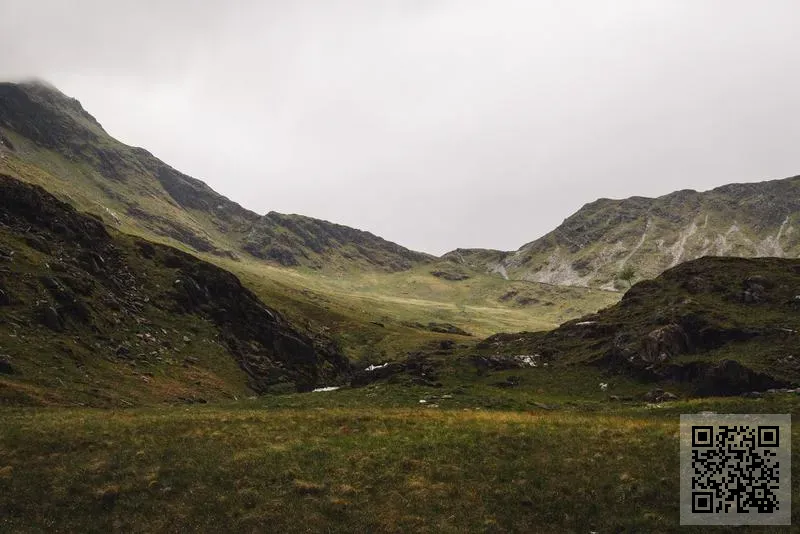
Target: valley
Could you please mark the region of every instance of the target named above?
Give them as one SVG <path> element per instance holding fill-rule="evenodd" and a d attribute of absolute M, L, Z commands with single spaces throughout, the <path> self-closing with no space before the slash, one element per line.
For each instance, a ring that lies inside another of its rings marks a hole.
<path fill-rule="evenodd" d="M 439 257 L 405 248 L 369 232 L 302 215 L 252 212 L 149 154 L 113 139 L 79 102 L 45 83 L 0 84 L 0 447 L 0 532 L 172 532 L 176 531 L 289 532 L 525 532 L 641 532 L 704 531 L 677 526 L 679 415 L 704 412 L 797 413 L 800 406 L 800 263 L 796 228 L 798 178 L 730 185 L 705 192 L 680 191 L 658 198 L 600 199 L 583 207 L 551 232 L 514 252 L 460 248 Z M 800 477 L 793 478 L 792 496 L 800 500 Z"/>

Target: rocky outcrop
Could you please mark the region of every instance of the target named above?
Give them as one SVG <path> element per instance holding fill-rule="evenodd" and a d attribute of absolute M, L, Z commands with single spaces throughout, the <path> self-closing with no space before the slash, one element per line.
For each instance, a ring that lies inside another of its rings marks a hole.
<path fill-rule="evenodd" d="M 221 328 L 222 338 L 251 380 L 253 388 L 257 391 L 266 391 L 270 386 L 284 382 L 294 382 L 300 391 L 310 390 L 319 384 L 334 382 L 350 372 L 349 362 L 329 343 L 318 343 L 293 328 L 277 312 L 266 307 L 232 274 L 208 263 L 198 261 L 194 257 L 176 250 L 158 253 L 154 260 L 175 271 L 176 277 L 170 295 L 174 301 L 176 312 L 205 315 Z"/>
<path fill-rule="evenodd" d="M 642 345 L 638 355 L 645 363 L 659 363 L 664 362 L 675 356 L 687 353 L 691 350 L 689 337 L 680 325 L 670 324 L 655 329 L 649 332 L 642 341 Z"/>
<path fill-rule="evenodd" d="M 285 266 L 305 265 L 319 269 L 329 265 L 357 265 L 368 268 L 376 268 L 390 272 L 406 270 L 417 264 L 432 261 L 432 256 L 412 251 L 367 232 L 321 220 L 298 215 L 288 215 L 270 212 L 253 225 L 244 240 L 243 249 L 256 257 L 275 261 Z"/>
<path fill-rule="evenodd" d="M 39 341 L 53 346 L 42 353 L 60 354 L 62 338 L 91 338 L 97 357 L 128 364 L 139 358 L 165 358 L 171 343 L 168 338 L 180 338 L 174 323 L 193 328 L 194 322 L 214 325 L 216 340 L 245 373 L 253 390 L 261 393 L 280 383 L 301 390 L 348 379 L 351 365 L 328 339 L 313 339 L 295 328 L 276 311 L 266 306 L 231 273 L 178 250 L 109 231 L 100 221 L 77 211 L 41 189 L 0 174 L 0 248 L 8 259 L 0 264 L 0 284 L 8 302 L 0 311 L 0 330 L 12 328 L 12 336 L 29 335 L 37 323 L 53 332 Z M 120 345 L 118 339 L 134 340 L 140 348 L 128 341 Z M 13 254 L 6 249 L 10 246 L 17 247 Z M 14 362 L 19 358 L 8 352 Z M 188 363 L 199 364 L 195 357 Z"/>
<path fill-rule="evenodd" d="M 408 327 L 437 333 L 450 334 L 454 334 L 462 336 L 473 336 L 470 333 L 456 326 L 449 323 L 445 323 L 431 322 L 424 324 L 417 322 L 403 322 L 402 324 Z"/>
<path fill-rule="evenodd" d="M 450 281 L 461 281 L 469 279 L 470 275 L 462 271 L 452 270 L 441 270 L 432 270 L 431 272 L 429 273 L 435 277 Z"/>
<path fill-rule="evenodd" d="M 800 260 L 772 258 L 743 259 L 735 258 L 701 258 L 670 269 L 657 278 L 634 285 L 617 304 L 592 315 L 568 322 L 549 332 L 494 335 L 477 346 L 484 358 L 495 358 L 499 354 L 537 354 L 539 361 L 557 365 L 591 365 L 647 381 L 690 383 L 698 395 L 733 395 L 800 383 L 800 368 L 797 351 L 800 327 Z"/>

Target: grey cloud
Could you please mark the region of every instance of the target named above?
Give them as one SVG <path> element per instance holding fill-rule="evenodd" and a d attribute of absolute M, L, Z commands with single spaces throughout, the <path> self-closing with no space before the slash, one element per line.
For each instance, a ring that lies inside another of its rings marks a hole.
<path fill-rule="evenodd" d="M 3 0 L 0 4 L 0 77 L 42 77 L 81 101 L 111 133 L 129 144 L 139 145 L 254 210 L 296 212 L 367 229 L 412 248 L 437 253 L 468 246 L 512 249 L 545 233 L 582 204 L 596 198 L 662 194 L 681 188 L 704 189 L 725 183 L 783 177 L 797 173 L 798 113 L 800 38 L 793 25 L 800 11 L 797 2 L 689 1 L 458 1 L 134 2 Z"/>

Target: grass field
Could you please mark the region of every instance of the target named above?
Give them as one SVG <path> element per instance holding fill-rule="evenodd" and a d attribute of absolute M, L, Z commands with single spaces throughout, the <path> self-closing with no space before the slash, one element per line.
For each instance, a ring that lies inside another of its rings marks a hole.
<path fill-rule="evenodd" d="M 274 397 L 216 406 L 167 407 L 109 411 L 81 409 L 2 409 L 3 430 L 0 434 L 0 531 L 17 532 L 613 532 L 702 532 L 678 525 L 679 464 L 678 414 L 701 411 L 795 413 L 798 397 L 780 396 L 760 400 L 716 399 L 676 403 L 653 409 L 642 405 L 622 406 L 601 401 L 551 410 L 490 410 L 463 399 L 460 408 L 427 408 L 406 391 L 370 388 Z M 795 476 L 793 498 L 800 498 L 800 486 Z M 788 532 L 787 528 L 766 528 L 757 532 Z M 393 404 L 397 407 L 376 409 L 375 404 Z"/>
<path fill-rule="evenodd" d="M 274 267 L 257 261 L 232 261 L 219 258 L 203 257 L 235 273 L 264 300 L 307 329 L 327 331 L 338 340 L 347 356 L 357 361 L 372 363 L 382 359 L 393 359 L 426 343 L 454 336 L 431 332 L 420 327 L 432 322 L 452 324 L 473 336 L 456 336 L 462 343 L 471 343 L 495 333 L 544 330 L 553 328 L 562 322 L 601 309 L 618 301 L 620 293 L 582 288 L 562 287 L 522 281 L 509 281 L 495 275 L 471 272 L 472 278 L 464 281 L 443 280 L 430 274 L 434 267 L 425 265 L 400 273 L 359 272 L 355 271 L 336 273 Z M 511 293 L 516 299 L 506 299 Z"/>

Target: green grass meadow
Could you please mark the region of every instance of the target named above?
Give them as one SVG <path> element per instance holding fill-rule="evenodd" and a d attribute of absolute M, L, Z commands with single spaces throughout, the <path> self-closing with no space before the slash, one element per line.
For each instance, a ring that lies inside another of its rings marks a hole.
<path fill-rule="evenodd" d="M 449 408 L 442 399 L 437 407 L 417 402 L 426 392 L 384 387 L 278 396 L 226 404 L 106 410 L 53 408 L 0 410 L 0 532 L 622 532 L 703 532 L 700 528 L 678 527 L 679 414 L 699 411 L 796 413 L 798 397 L 783 395 L 758 400 L 710 399 L 652 406 L 594 401 L 551 409 L 491 409 L 465 398 Z M 753 529 L 758 532 L 790 532 L 786 527 Z M 792 498 L 800 499 L 800 486 L 795 476 Z M 741 532 L 747 530 L 718 528 L 714 532 Z M 800 427 L 794 426 L 793 439 L 796 443 Z M 792 461 L 800 461 L 796 446 Z"/>

